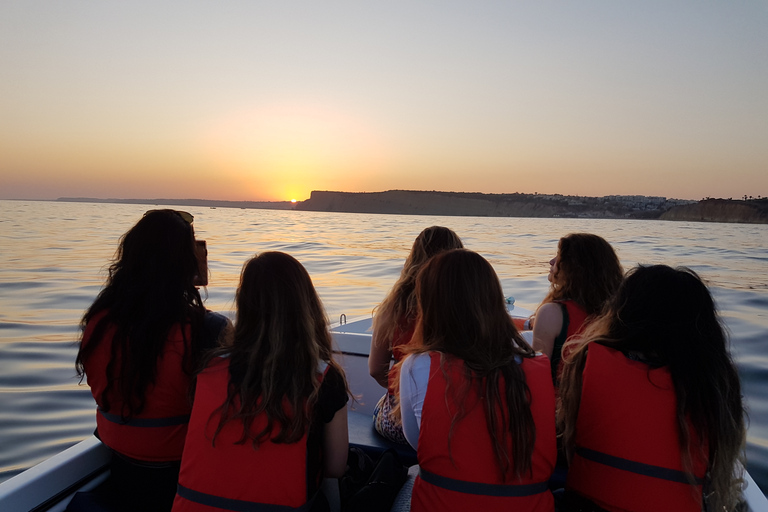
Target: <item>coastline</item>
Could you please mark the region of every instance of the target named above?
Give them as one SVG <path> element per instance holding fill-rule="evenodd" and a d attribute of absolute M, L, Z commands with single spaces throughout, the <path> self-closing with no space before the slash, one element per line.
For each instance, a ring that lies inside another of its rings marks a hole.
<path fill-rule="evenodd" d="M 379 192 L 312 191 L 309 199 L 297 202 L 283 201 L 270 202 L 193 199 L 142 199 L 57 198 L 63 202 L 111 203 L 258 209 L 292 210 L 349 213 L 505 217 L 664 220 L 677 221 L 768 224 L 768 198 L 748 199 L 719 199 L 707 198 L 700 201 L 692 201 L 650 196 L 612 196 L 594 197 L 534 194 L 491 194 L 431 191 L 391 190 Z"/>

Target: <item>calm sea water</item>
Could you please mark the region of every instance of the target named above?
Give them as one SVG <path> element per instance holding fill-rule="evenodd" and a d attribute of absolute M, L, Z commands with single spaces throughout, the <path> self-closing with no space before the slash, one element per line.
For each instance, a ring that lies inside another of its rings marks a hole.
<path fill-rule="evenodd" d="M 732 339 L 732 348 L 741 375 L 749 408 L 748 469 L 764 490 L 768 490 L 768 226 L 650 221 L 404 216 L 204 208 L 190 207 L 198 237 L 208 240 L 211 279 L 205 295 L 209 309 L 230 313 L 240 270 L 245 260 L 260 251 L 279 250 L 292 254 L 308 268 L 332 322 L 343 313 L 351 318 L 369 314 L 396 280 L 415 236 L 425 227 L 436 224 L 451 227 L 461 236 L 466 246 L 484 255 L 494 265 L 507 295 L 515 296 L 519 305 L 533 309 L 547 292 L 548 260 L 553 256 L 558 239 L 569 232 L 584 231 L 599 234 L 614 245 L 626 269 L 639 263 L 659 263 L 690 266 L 709 282 Z M 93 432 L 95 404 L 86 385 L 79 385 L 74 370 L 79 319 L 100 290 L 119 237 L 151 206 L 75 203 L 0 201 L 0 482 L 78 442 Z"/>

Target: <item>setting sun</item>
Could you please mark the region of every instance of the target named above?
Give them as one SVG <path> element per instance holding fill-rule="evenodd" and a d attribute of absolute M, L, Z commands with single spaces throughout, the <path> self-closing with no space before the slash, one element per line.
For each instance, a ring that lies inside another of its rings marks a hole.
<path fill-rule="evenodd" d="M 308 198 L 311 190 L 350 186 L 350 176 L 361 169 L 374 174 L 384 168 L 386 151 L 379 135 L 363 118 L 349 114 L 343 107 L 323 106 L 296 101 L 278 102 L 239 108 L 211 121 L 204 142 L 209 161 L 225 176 L 232 176 L 247 183 L 253 194 L 269 200 L 288 198 L 293 202 Z"/>

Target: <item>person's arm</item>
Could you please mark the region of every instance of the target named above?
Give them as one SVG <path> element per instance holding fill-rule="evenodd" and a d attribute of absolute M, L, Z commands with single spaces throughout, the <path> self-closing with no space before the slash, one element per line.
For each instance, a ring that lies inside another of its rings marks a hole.
<path fill-rule="evenodd" d="M 227 324 L 220 334 L 218 338 L 218 346 L 231 346 L 234 342 L 234 325 L 228 317 L 227 319 Z"/>
<path fill-rule="evenodd" d="M 348 428 L 347 407 L 345 406 L 338 410 L 331 421 L 324 426 L 323 438 L 324 458 L 324 477 L 329 478 L 340 478 L 344 473 L 346 468 L 349 445 L 348 438 Z"/>
<path fill-rule="evenodd" d="M 234 327 L 232 321 L 224 315 L 210 311 L 206 311 L 203 321 L 204 327 L 204 334 L 203 339 L 204 343 L 203 350 L 207 350 L 218 347 L 231 345 L 234 337 Z"/>
<path fill-rule="evenodd" d="M 563 315 L 559 303 L 548 303 L 542 305 L 537 312 L 533 324 L 533 339 L 532 346 L 534 350 L 544 353 L 548 358 L 552 358 L 555 340 L 562 328 L 563 322 Z"/>
<path fill-rule="evenodd" d="M 379 385 L 385 388 L 388 388 L 388 374 L 392 357 L 392 352 L 390 346 L 390 340 L 383 339 L 381 334 L 382 329 L 374 328 L 371 340 L 371 346 L 368 360 L 369 372 Z M 385 325 L 391 322 L 392 318 L 376 318 L 376 325 Z"/>
<path fill-rule="evenodd" d="M 431 360 L 428 353 L 407 356 L 403 361 L 400 373 L 400 406 L 403 431 L 407 441 L 414 449 L 418 449 L 418 442 L 423 406 L 428 384 Z"/>

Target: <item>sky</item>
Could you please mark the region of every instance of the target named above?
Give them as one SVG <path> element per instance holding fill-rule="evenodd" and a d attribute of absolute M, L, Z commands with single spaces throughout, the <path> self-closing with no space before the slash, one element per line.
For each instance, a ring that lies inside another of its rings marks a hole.
<path fill-rule="evenodd" d="M 768 196 L 768 0 L 519 1 L 221 1 L 3 0 L 0 4 L 0 199 L 54 199 L 60 197 L 135 198 L 192 198 L 263 201 L 305 200 L 313 189 L 366 192 L 396 189 L 582 195 L 646 195 L 682 198 Z"/>

